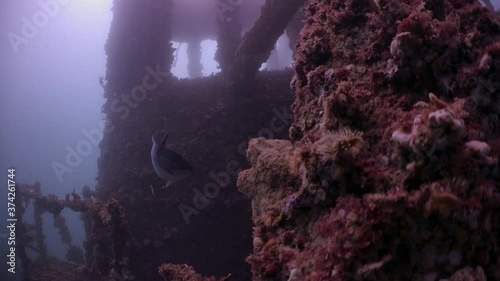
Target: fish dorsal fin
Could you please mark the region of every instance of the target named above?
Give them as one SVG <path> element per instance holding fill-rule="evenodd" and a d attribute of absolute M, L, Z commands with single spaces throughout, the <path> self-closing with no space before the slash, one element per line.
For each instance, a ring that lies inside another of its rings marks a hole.
<path fill-rule="evenodd" d="M 162 145 L 165 146 L 168 135 L 170 131 L 171 130 L 168 130 L 165 135 L 161 142 Z"/>

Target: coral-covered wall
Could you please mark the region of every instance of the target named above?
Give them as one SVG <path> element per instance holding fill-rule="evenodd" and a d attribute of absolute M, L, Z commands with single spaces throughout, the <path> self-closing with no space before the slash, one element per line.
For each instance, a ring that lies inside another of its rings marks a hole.
<path fill-rule="evenodd" d="M 499 121 L 500 109 L 500 31 L 499 16 L 476 1 L 360 0 L 311 0 L 306 7 L 307 24 L 301 33 L 292 85 L 297 97 L 293 107 L 295 120 L 290 131 L 291 141 L 252 139 L 246 156 L 253 167 L 239 174 L 238 188 L 252 199 L 254 228 L 253 253 L 248 259 L 252 267 L 254 280 L 500 280 L 500 170 L 498 166 L 500 147 Z"/>

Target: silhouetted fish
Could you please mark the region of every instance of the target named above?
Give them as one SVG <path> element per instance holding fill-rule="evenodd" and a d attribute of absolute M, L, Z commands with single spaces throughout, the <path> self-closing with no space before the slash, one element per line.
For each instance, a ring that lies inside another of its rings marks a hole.
<path fill-rule="evenodd" d="M 152 138 L 153 144 L 151 154 L 152 163 L 154 167 L 155 171 L 158 176 L 166 181 L 166 184 L 162 187 L 164 188 L 168 187 L 172 183 L 182 179 L 189 175 L 192 171 L 192 165 L 185 160 L 181 155 L 174 151 L 166 147 L 166 143 L 167 137 L 170 131 L 170 129 L 165 135 L 161 143 L 158 144 L 153 135 Z"/>

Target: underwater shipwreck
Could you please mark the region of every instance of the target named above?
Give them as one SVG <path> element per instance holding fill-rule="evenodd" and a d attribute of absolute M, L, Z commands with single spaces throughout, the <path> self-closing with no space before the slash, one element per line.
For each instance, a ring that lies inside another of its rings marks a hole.
<path fill-rule="evenodd" d="M 248 26 L 245 11 L 249 1 L 215 1 L 219 8 L 214 25 L 204 24 L 207 30 L 191 30 L 188 23 L 175 21 L 173 0 L 133 1 L 114 1 L 112 22 L 106 49 L 108 57 L 103 112 L 108 116 L 100 149 L 98 183 L 95 189 L 85 187 L 62 198 L 44 194 L 41 183 L 17 185 L 18 239 L 17 251 L 26 281 L 138 280 L 142 281 L 253 280 L 257 281 L 376 280 L 463 281 L 500 280 L 500 101 L 500 14 L 476 0 L 263 0 L 259 17 Z M 193 175 L 165 189 L 158 188 L 164 183 L 153 171 L 150 155 L 152 133 L 157 138 L 170 128 L 168 143 L 194 164 Z M 276 70 L 258 70 L 269 58 L 278 38 L 285 32 L 295 53 L 293 67 Z M 52 214 L 61 239 L 69 247 L 65 262 L 49 256 L 43 231 L 43 213 Z M 217 40 L 216 60 L 222 72 L 208 77 L 200 77 L 200 42 L 208 37 Z M 169 73 L 176 53 L 171 41 L 188 42 L 190 79 L 177 79 Z M 65 207 L 79 213 L 87 236 L 82 248 L 74 245 L 61 212 Z M 23 222 L 24 206 L 34 205 L 34 225 Z M 28 248 L 38 253 L 36 258 L 29 258 Z M 123 98 L 123 93 L 131 95 L 135 102 Z"/>

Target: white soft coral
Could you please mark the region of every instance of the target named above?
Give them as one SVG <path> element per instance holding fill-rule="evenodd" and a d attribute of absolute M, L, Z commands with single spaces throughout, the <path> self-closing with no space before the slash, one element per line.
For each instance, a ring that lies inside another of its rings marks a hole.
<path fill-rule="evenodd" d="M 424 112 L 416 116 L 413 121 L 411 132 L 407 133 L 400 130 L 394 131 L 391 138 L 402 146 L 406 147 L 416 152 L 422 152 L 422 149 L 426 148 L 429 150 L 429 154 L 437 150 L 442 150 L 446 148 L 450 142 L 449 139 L 462 139 L 465 135 L 465 128 L 464 121 L 457 113 L 454 107 L 450 106 L 443 101 L 437 98 L 434 94 L 430 93 L 429 98 L 434 108 Z"/>

